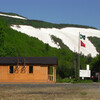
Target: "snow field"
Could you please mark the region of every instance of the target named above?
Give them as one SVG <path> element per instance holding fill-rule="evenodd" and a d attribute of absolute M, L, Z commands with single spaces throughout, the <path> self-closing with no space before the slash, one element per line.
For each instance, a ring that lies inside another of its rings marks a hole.
<path fill-rule="evenodd" d="M 53 40 L 52 42 L 51 34 L 52 35 L 53 35 L 62 40 L 62 41 L 65 45 L 69 47 L 69 49 L 73 51 L 78 52 L 79 35 L 79 33 L 85 35 L 86 37 L 96 37 L 100 38 L 100 30 L 93 29 L 87 28 L 89 29 L 84 28 L 80 28 L 70 27 L 60 29 L 54 28 L 35 28 L 31 26 L 25 25 L 19 25 L 19 28 L 18 25 L 14 25 L 10 27 L 13 29 L 19 31 L 33 37 L 39 38 L 38 39 L 45 43 L 48 43 L 51 47 L 60 48 L 57 43 L 56 45 Z M 86 38 L 86 40 L 85 41 L 81 40 L 86 44 L 86 48 L 80 46 L 80 53 L 84 54 L 86 56 L 89 54 L 91 54 L 92 57 L 94 57 L 99 53 L 96 50 L 96 49 L 92 43 L 90 42 L 88 38 Z"/>
<path fill-rule="evenodd" d="M 1 14 L 0 12 L 0 16 L 3 16 L 15 18 L 27 20 L 27 19 L 23 17 L 10 15 L 5 14 Z"/>

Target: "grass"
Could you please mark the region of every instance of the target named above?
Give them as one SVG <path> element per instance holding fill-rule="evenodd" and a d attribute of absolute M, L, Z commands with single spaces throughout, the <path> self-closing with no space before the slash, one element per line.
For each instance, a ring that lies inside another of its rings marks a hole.
<path fill-rule="evenodd" d="M 85 80 L 77 79 L 79 80 L 74 80 L 73 83 L 92 83 L 94 81 L 90 80 Z"/>
<path fill-rule="evenodd" d="M 84 79 L 86 80 L 84 80 L 72 78 L 73 79 L 67 78 L 62 79 L 62 78 L 57 76 L 57 83 L 93 83 L 93 81 L 91 80 Z"/>
<path fill-rule="evenodd" d="M 86 95 L 88 94 L 85 92 L 81 92 L 80 94 L 85 96 Z"/>
<path fill-rule="evenodd" d="M 99 83 L 100 83 L 100 79 L 99 81 L 96 82 Z"/>
<path fill-rule="evenodd" d="M 57 79 L 57 83 L 73 83 L 74 81 L 74 79 L 65 78 L 63 79 Z"/>

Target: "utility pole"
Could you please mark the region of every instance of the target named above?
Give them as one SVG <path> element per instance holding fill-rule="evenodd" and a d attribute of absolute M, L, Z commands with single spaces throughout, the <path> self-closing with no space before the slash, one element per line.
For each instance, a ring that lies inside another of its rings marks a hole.
<path fill-rule="evenodd" d="M 78 46 L 78 77 L 80 77 L 80 33 L 79 31 L 79 35 Z"/>
<path fill-rule="evenodd" d="M 77 76 L 76 75 L 76 59 L 74 59 L 74 64 L 75 76 L 75 80 Z"/>
<path fill-rule="evenodd" d="M 74 71 L 75 76 L 75 80 L 77 76 L 76 71 L 76 56 L 75 47 L 74 50 L 74 69 L 75 73 Z"/>

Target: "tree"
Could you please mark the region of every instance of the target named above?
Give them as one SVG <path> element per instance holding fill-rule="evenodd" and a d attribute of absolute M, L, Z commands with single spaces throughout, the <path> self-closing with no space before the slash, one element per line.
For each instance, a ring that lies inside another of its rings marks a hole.
<path fill-rule="evenodd" d="M 92 71 L 100 72 L 100 55 L 99 55 L 93 59 L 91 63 L 92 67 Z"/>
<path fill-rule="evenodd" d="M 91 54 L 88 54 L 87 59 L 87 64 L 89 64 L 90 63 L 92 59 Z"/>
<path fill-rule="evenodd" d="M 4 45 L 4 33 L 3 28 L 0 28 L 0 47 L 3 47 Z"/>

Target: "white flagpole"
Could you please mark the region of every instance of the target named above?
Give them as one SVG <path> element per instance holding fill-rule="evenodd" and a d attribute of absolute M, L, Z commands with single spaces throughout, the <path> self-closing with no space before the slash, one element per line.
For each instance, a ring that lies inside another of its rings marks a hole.
<path fill-rule="evenodd" d="M 79 31 L 79 35 L 78 46 L 78 77 L 80 77 L 80 33 Z"/>

